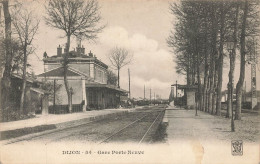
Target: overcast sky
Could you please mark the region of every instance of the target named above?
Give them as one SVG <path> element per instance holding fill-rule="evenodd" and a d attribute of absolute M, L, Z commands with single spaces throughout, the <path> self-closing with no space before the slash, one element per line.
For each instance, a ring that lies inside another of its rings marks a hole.
<path fill-rule="evenodd" d="M 99 38 L 95 43 L 83 42 L 87 52 L 91 51 L 100 59 L 104 62 L 109 65 L 109 61 L 106 56 L 109 50 L 115 46 L 124 47 L 133 52 L 134 58 L 132 64 L 123 68 L 121 72 L 120 83 L 122 88 L 128 90 L 128 78 L 127 69 L 129 68 L 131 72 L 131 92 L 133 97 L 143 97 L 143 88 L 146 84 L 147 91 L 146 97 L 149 97 L 149 93 L 148 89 L 151 88 L 153 93 L 159 94 L 164 98 L 168 98 L 170 91 L 170 85 L 176 81 L 184 83 L 184 77 L 176 74 L 174 69 L 175 65 L 173 61 L 173 55 L 169 50 L 165 41 L 172 27 L 173 18 L 169 11 L 169 5 L 170 1 L 166 0 L 100 0 L 99 3 L 101 7 L 100 11 L 102 18 L 102 23 L 108 24 L 101 34 L 99 34 Z M 30 61 L 36 74 L 43 72 L 43 63 L 41 60 L 45 50 L 49 56 L 56 55 L 56 49 L 59 44 L 64 47 L 66 40 L 65 38 L 60 38 L 65 35 L 61 31 L 50 28 L 46 26 L 42 17 L 45 13 L 43 3 L 37 2 L 32 6 L 41 20 L 40 29 L 34 44 L 37 48 L 36 55 L 31 55 Z M 225 73 L 223 83 L 223 88 L 226 88 L 227 80 L 227 72 L 228 68 L 224 68 Z M 250 84 L 250 73 L 245 74 L 249 90 Z M 76 47 L 76 40 L 72 38 L 72 43 L 71 50 Z M 237 81 L 238 77 L 239 68 L 237 64 L 236 71 L 235 82 Z M 249 66 L 247 66 L 247 72 L 250 71 Z"/>

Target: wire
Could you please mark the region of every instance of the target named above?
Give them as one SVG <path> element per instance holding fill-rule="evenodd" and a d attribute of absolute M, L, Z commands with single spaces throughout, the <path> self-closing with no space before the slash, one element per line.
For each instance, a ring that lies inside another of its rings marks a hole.
<path fill-rule="evenodd" d="M 37 53 L 32 53 L 39 59 L 37 60 L 42 61 L 44 60 L 40 59 L 38 55 L 35 54 Z"/>

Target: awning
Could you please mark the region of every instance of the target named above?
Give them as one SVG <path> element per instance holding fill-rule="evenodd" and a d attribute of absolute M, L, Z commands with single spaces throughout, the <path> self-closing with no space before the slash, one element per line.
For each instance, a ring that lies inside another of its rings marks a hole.
<path fill-rule="evenodd" d="M 35 88 L 31 87 L 30 90 L 40 94 L 44 94 L 42 95 L 46 94 L 50 94 L 51 93 L 47 91 L 39 88 Z"/>
<path fill-rule="evenodd" d="M 104 84 L 94 83 L 86 83 L 86 88 L 105 88 L 113 90 L 124 93 L 128 93 L 129 92 L 123 89 L 121 89 L 113 85 Z"/>
<path fill-rule="evenodd" d="M 199 87 L 196 85 L 185 85 L 177 84 L 177 88 L 180 89 L 196 89 Z M 176 86 L 176 84 L 172 84 L 171 86 Z"/>

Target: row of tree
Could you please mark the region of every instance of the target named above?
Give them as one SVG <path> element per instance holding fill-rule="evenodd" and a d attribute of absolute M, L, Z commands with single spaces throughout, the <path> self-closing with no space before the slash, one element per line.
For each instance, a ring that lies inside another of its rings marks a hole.
<path fill-rule="evenodd" d="M 1 44 L 0 42 L 1 48 L 1 69 L 4 69 L 3 76 L 1 83 L 1 109 L 8 108 L 10 105 L 10 92 L 13 90 L 10 88 L 11 82 L 11 73 L 15 71 L 18 72 L 22 71 L 22 76 L 23 82 L 21 90 L 20 110 L 22 111 L 24 107 L 25 92 L 27 72 L 27 67 L 30 66 L 27 61 L 30 54 L 33 54 L 35 49 L 32 43 L 36 34 L 38 30 L 39 24 L 39 19 L 35 18 L 34 14 L 25 7 L 21 3 L 17 2 L 11 5 L 9 4 L 9 0 L 1 0 L 1 8 L 3 9 L 4 19 L 0 18 L 1 22 L 0 21 L 0 26 L 4 29 L 1 33 Z"/>
<path fill-rule="evenodd" d="M 245 77 L 245 69 L 246 61 L 250 59 L 250 55 L 252 50 L 253 40 L 259 36 L 259 1 L 255 0 L 242 0 L 240 1 L 182 1 L 179 3 L 172 3 L 170 6 L 170 10 L 174 17 L 174 28 L 167 39 L 168 46 L 172 48 L 172 50 L 175 55 L 176 69 L 178 74 L 186 75 L 187 85 L 198 85 L 198 93 L 199 109 L 213 114 L 220 115 L 221 113 L 222 86 L 224 62 L 227 60 L 230 68 L 228 78 L 228 106 L 226 116 L 231 117 L 231 106 L 232 102 L 231 98 L 231 94 L 233 90 L 233 83 L 236 57 L 240 56 L 240 74 L 239 79 L 236 85 L 236 108 L 235 119 L 241 119 L 241 111 L 242 89 Z"/>

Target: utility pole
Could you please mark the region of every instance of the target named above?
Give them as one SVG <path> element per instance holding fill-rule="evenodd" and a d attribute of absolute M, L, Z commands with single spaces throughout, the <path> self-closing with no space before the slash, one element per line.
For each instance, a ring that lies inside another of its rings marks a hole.
<path fill-rule="evenodd" d="M 151 101 L 151 87 L 150 90 L 150 104 L 152 104 Z"/>
<path fill-rule="evenodd" d="M 131 99 L 131 95 L 130 82 L 130 69 L 128 67 L 128 71 L 129 83 L 129 99 Z"/>
<path fill-rule="evenodd" d="M 145 99 L 145 84 L 144 86 L 144 101 Z"/>
<path fill-rule="evenodd" d="M 154 93 L 154 106 L 155 104 L 155 91 Z"/>
<path fill-rule="evenodd" d="M 177 107 L 177 102 L 178 100 L 177 101 L 178 96 L 177 91 L 178 87 L 177 86 L 177 79 L 176 82 L 176 105 Z"/>
<path fill-rule="evenodd" d="M 56 97 L 55 99 L 56 95 L 56 79 L 54 79 L 54 90 L 53 103 L 53 111 L 55 114 L 55 108 L 56 102 L 55 101 Z"/>

